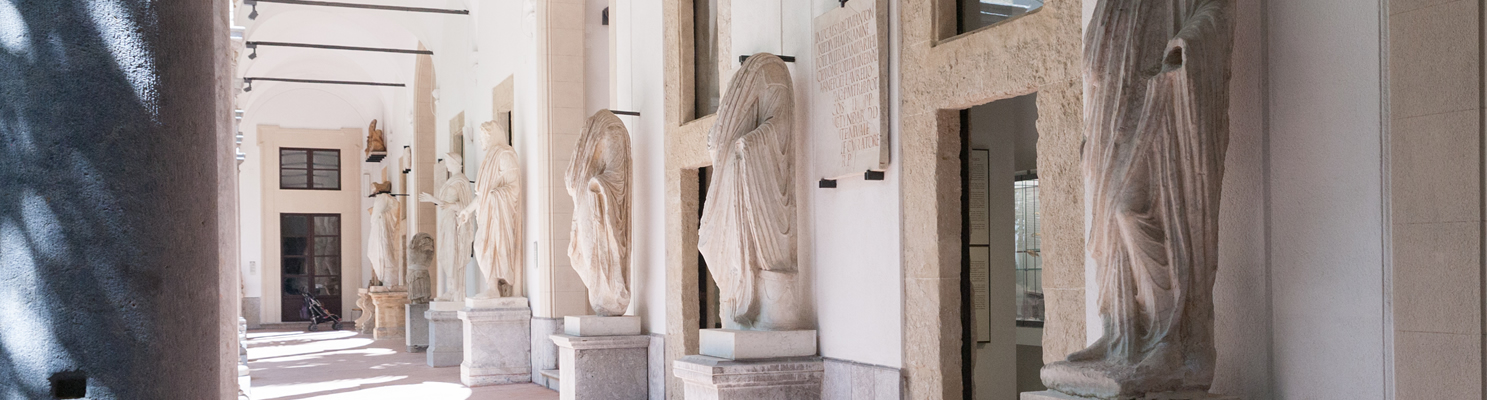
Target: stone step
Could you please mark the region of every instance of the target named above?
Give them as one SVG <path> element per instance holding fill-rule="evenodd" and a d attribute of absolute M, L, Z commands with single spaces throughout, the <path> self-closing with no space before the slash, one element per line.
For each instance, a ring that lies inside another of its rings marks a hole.
<path fill-rule="evenodd" d="M 271 330 L 290 330 L 307 331 L 309 324 L 308 320 L 298 322 L 261 323 L 258 328 L 250 329 L 248 331 Z M 341 330 L 355 330 L 355 322 L 350 320 L 344 320 L 341 324 Z M 321 323 L 317 327 L 317 331 L 328 331 L 332 330 L 332 322 Z"/>
<path fill-rule="evenodd" d="M 540 374 L 547 378 L 546 381 L 546 387 L 551 390 L 558 391 L 560 390 L 560 369 L 551 369 L 549 370 L 544 370 L 540 371 Z"/>

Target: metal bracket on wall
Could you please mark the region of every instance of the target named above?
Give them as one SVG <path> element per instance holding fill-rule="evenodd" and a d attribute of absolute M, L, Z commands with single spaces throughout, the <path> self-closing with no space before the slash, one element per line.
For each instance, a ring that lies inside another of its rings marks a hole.
<path fill-rule="evenodd" d="M 883 171 L 879 171 L 867 170 L 864 174 L 864 179 L 872 181 L 881 181 L 885 179 Z"/>
<path fill-rule="evenodd" d="M 793 63 L 797 60 L 795 56 L 779 55 L 775 55 L 785 62 Z M 751 55 L 740 55 L 739 60 L 740 64 L 743 64 Z"/>
<path fill-rule="evenodd" d="M 610 112 L 616 115 L 636 116 L 637 117 L 641 115 L 638 111 L 628 111 L 610 110 Z"/>
<path fill-rule="evenodd" d="M 832 179 L 821 179 L 818 183 L 818 188 L 837 188 L 837 181 Z"/>

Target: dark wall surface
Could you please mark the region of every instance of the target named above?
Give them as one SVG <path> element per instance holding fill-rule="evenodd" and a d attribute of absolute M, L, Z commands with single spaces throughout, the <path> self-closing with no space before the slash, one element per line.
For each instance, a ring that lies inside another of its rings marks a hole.
<path fill-rule="evenodd" d="M 219 313 L 218 172 L 223 161 L 218 155 L 219 87 L 214 81 L 214 43 L 227 35 L 214 26 L 215 1 L 167 0 L 0 0 L 0 398 L 51 398 L 53 374 L 70 370 L 85 376 L 88 399 L 203 399 L 221 397 Z"/>

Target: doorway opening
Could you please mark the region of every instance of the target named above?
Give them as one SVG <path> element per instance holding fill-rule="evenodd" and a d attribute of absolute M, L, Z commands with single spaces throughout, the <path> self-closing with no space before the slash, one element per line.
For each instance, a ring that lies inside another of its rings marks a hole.
<path fill-rule="evenodd" d="M 699 249 L 692 249 L 697 251 L 698 279 L 698 294 L 699 308 L 698 329 L 718 329 L 722 328 L 719 312 L 720 299 L 718 287 L 710 273 L 705 259 Z M 710 185 L 711 167 L 703 167 L 698 169 L 698 218 L 700 223 L 706 202 L 706 198 Z"/>
<path fill-rule="evenodd" d="M 282 317 L 285 322 L 309 321 L 309 315 L 304 306 L 303 294 L 308 294 L 316 299 L 330 312 L 338 315 L 342 315 L 341 286 L 341 216 L 337 214 L 295 214 L 285 213 L 280 216 L 281 244 Z"/>
<path fill-rule="evenodd" d="M 1042 300 L 1037 168 L 1037 93 L 985 103 L 960 111 L 962 211 L 961 313 L 963 398 L 981 400 L 1015 400 L 1021 392 L 1043 390 L 1039 376 L 1042 365 Z"/>

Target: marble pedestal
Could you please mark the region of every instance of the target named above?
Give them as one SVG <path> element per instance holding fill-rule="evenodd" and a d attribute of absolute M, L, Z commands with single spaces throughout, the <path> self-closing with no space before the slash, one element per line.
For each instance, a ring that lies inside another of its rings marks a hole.
<path fill-rule="evenodd" d="M 358 317 L 354 320 L 354 327 L 357 332 L 363 334 L 367 334 L 372 333 L 375 326 L 375 308 L 371 300 L 370 291 L 366 288 L 358 288 L 358 300 L 356 304 L 359 311 Z"/>
<path fill-rule="evenodd" d="M 704 329 L 699 332 L 699 347 L 701 355 L 737 360 L 760 359 L 813 356 L 817 354 L 816 339 L 816 330 L 778 331 L 760 331 L 717 329 Z"/>
<path fill-rule="evenodd" d="M 459 366 L 463 359 L 463 325 L 457 314 L 459 310 L 463 308 L 463 302 L 436 301 L 429 303 L 429 310 L 425 312 L 428 327 L 429 343 L 427 350 L 427 364 L 432 367 L 448 367 Z"/>
<path fill-rule="evenodd" d="M 1239 396 L 1230 396 L 1220 395 L 1202 392 L 1182 393 L 1171 392 L 1173 393 L 1165 393 L 1149 394 L 1144 397 L 1136 398 L 1124 398 L 1118 400 L 1240 400 Z M 1074 396 L 1050 390 L 1049 391 L 1031 392 L 1025 392 L 1020 394 L 1020 400 L 1091 400 L 1090 398 Z"/>
<path fill-rule="evenodd" d="M 532 378 L 531 353 L 531 312 L 526 297 L 506 297 L 493 299 L 466 299 L 465 308 L 456 313 L 463 322 L 463 360 L 461 366 L 461 382 L 470 387 L 504 384 L 530 382 Z"/>
<path fill-rule="evenodd" d="M 640 317 L 634 316 L 602 317 L 598 316 L 569 316 L 564 319 L 564 334 L 555 334 L 550 336 L 559 353 L 559 397 L 564 400 L 620 400 L 648 398 L 648 357 L 650 337 L 641 335 Z"/>
<path fill-rule="evenodd" d="M 405 328 L 407 349 L 409 353 L 415 353 L 424 352 L 429 346 L 429 324 L 426 315 L 429 306 L 428 302 L 420 304 L 410 304 L 406 305 L 406 319 Z"/>
<path fill-rule="evenodd" d="M 406 308 L 408 301 L 408 295 L 406 291 L 379 290 L 383 287 L 372 287 L 370 295 L 375 308 L 375 322 L 376 326 L 373 332 L 373 338 L 377 340 L 390 339 L 399 339 L 404 338 L 406 333 L 404 328 Z"/>
<path fill-rule="evenodd" d="M 824 365 L 821 358 L 816 356 L 758 360 L 733 360 L 701 355 L 692 355 L 676 360 L 673 365 L 673 374 L 684 382 L 684 399 L 690 400 L 821 399 Z"/>

